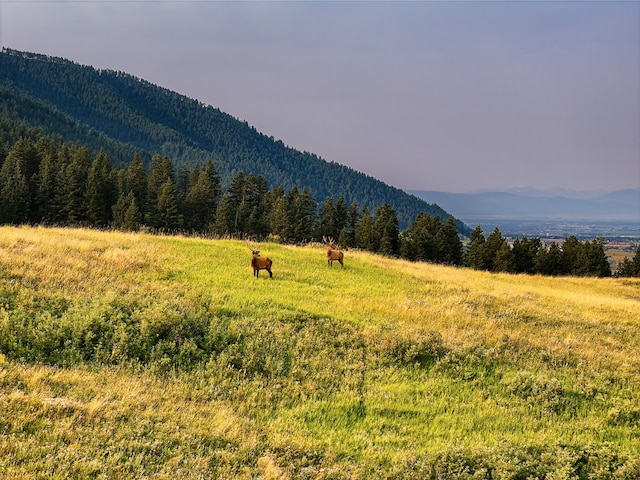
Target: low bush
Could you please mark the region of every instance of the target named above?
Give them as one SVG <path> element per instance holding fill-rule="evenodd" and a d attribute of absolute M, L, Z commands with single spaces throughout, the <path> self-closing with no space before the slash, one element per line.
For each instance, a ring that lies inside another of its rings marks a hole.
<path fill-rule="evenodd" d="M 640 476 L 640 459 L 631 456 L 618 451 L 615 446 L 608 444 L 584 447 L 561 445 L 552 446 L 544 445 L 521 446 L 504 442 L 499 446 L 458 449 L 453 449 L 428 456 L 410 458 L 393 478 L 400 479 L 411 479 L 436 480 L 447 479 L 490 480 L 544 479 L 569 480 L 637 480 Z"/>
<path fill-rule="evenodd" d="M 439 332 L 424 330 L 407 330 L 400 333 L 397 331 L 382 333 L 376 343 L 379 354 L 393 363 L 402 366 L 417 364 L 423 366 L 430 365 L 440 358 L 446 353 L 446 349 L 443 344 L 442 336 Z"/>
<path fill-rule="evenodd" d="M 506 382 L 506 388 L 508 392 L 522 399 L 530 402 L 534 405 L 540 406 L 544 413 L 558 413 L 564 409 L 568 404 L 567 396 L 563 387 L 556 378 L 549 377 L 543 374 L 535 374 L 525 371 L 517 372 L 513 379 Z"/>

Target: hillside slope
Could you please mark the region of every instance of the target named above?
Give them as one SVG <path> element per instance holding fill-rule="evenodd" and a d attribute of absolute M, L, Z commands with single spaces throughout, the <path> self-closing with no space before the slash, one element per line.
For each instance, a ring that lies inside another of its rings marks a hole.
<path fill-rule="evenodd" d="M 252 276 L 247 247 L 241 242 L 78 230 L 0 227 L 0 408 L 0 471 L 10 478 L 79 477 L 140 478 L 308 478 L 363 479 L 465 478 L 488 479 L 541 478 L 606 478 L 637 479 L 640 474 L 640 351 L 640 282 L 633 280 L 511 276 L 388 259 L 361 252 L 347 251 L 344 269 L 326 267 L 322 246 L 261 245 L 262 252 L 273 259 L 274 278 Z"/>
<path fill-rule="evenodd" d="M 148 162 L 152 154 L 168 155 L 175 163 L 185 162 L 192 164 L 213 159 L 224 186 L 228 185 L 238 171 L 264 176 L 271 187 L 280 186 L 288 190 L 295 186 L 306 189 L 321 203 L 327 196 L 344 197 L 348 205 L 356 201 L 360 207 L 366 206 L 373 212 L 386 201 L 396 211 L 401 228 L 409 226 L 420 212 L 445 218 L 449 216 L 443 209 L 362 173 L 334 162 L 328 162 L 309 152 L 300 152 L 213 107 L 121 72 L 99 70 L 63 59 L 6 49 L 0 55 L 0 119 L 40 128 L 47 133 L 60 135 L 66 140 L 83 143 L 96 151 L 104 147 L 115 163 L 129 163 L 135 150 Z M 468 233 L 468 228 L 458 221 L 460 232 Z"/>

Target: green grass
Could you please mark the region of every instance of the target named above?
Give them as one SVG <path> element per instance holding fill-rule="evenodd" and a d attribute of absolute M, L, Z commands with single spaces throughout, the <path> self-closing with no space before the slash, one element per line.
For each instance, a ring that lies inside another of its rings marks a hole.
<path fill-rule="evenodd" d="M 362 252 L 346 251 L 345 268 L 327 266 L 322 246 L 294 247 L 268 243 L 261 245 L 262 255 L 272 258 L 274 277 L 252 277 L 250 253 L 243 242 L 81 230 L 82 229 L 0 228 L 0 478 L 567 478 L 639 478 L 640 470 L 640 281 L 627 279 L 560 278 L 503 275 L 388 259 Z"/>

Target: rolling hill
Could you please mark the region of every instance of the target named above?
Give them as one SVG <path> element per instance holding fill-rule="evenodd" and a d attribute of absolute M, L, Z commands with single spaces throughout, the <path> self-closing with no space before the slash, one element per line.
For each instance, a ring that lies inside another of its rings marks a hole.
<path fill-rule="evenodd" d="M 266 242 L 261 249 L 273 259 L 273 276 L 252 277 L 249 252 L 242 241 L 39 227 L 0 227 L 0 474 L 3 478 L 258 479 L 480 479 L 484 480 L 547 479 L 605 479 L 636 480 L 640 477 L 640 300 L 639 280 L 498 274 L 387 258 L 364 252 L 348 252 L 344 269 L 327 268 L 322 246 L 297 247 Z"/>
<path fill-rule="evenodd" d="M 95 151 L 103 148 L 115 164 L 128 164 L 137 151 L 147 163 L 154 154 L 167 155 L 177 164 L 184 162 L 191 165 L 212 159 L 225 187 L 239 171 L 265 176 L 270 187 L 281 186 L 287 191 L 293 187 L 305 188 L 321 203 L 327 196 L 344 197 L 347 204 L 357 202 L 360 207 L 367 206 L 372 213 L 385 202 L 395 209 L 401 229 L 408 227 L 420 212 L 445 218 L 450 215 L 436 204 L 430 203 L 348 167 L 322 159 L 313 153 L 298 151 L 218 109 L 122 72 L 97 69 L 60 58 L 13 50 L 4 48 L 0 54 L 0 123 L 0 148 L 12 142 L 6 132 L 16 125 L 23 129 L 35 128 L 47 134 L 59 135 L 66 141 L 82 143 Z M 468 227 L 458 220 L 458 228 L 461 233 L 469 233 Z"/>

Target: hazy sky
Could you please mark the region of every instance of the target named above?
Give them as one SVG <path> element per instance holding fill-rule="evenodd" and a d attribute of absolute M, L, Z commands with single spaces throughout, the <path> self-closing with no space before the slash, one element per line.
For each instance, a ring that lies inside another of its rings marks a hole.
<path fill-rule="evenodd" d="M 640 187 L 640 2 L 592 1 L 471 1 L 465 2 L 405 1 L 111 1 L 0 0 L 0 41 L 5 47 L 67 58 L 75 62 L 128 73 L 216 107 L 295 148 L 349 166 L 400 188 L 460 192 L 521 186 L 540 188 L 562 187 L 585 190 Z"/>

